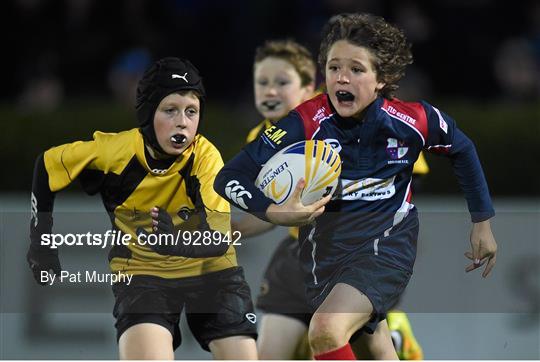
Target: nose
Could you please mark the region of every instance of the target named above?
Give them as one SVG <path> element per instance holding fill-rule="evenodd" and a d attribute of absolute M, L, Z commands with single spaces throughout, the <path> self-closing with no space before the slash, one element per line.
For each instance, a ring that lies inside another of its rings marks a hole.
<path fill-rule="evenodd" d="M 345 74 L 341 73 L 338 74 L 337 82 L 341 84 L 347 84 L 349 83 L 349 79 Z"/>
<path fill-rule="evenodd" d="M 275 84 L 270 84 L 266 87 L 265 91 L 266 95 L 271 96 L 275 96 L 277 93 L 277 88 Z"/>
<path fill-rule="evenodd" d="M 187 127 L 187 117 L 184 113 L 180 113 L 176 118 L 175 120 L 175 124 L 177 128 L 182 128 L 182 129 Z"/>

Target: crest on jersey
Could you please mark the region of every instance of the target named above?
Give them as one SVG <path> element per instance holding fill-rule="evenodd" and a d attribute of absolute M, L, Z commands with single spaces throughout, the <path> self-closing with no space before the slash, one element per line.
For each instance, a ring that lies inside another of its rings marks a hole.
<path fill-rule="evenodd" d="M 387 153 L 393 161 L 394 160 L 400 159 L 406 155 L 408 151 L 408 148 L 403 141 L 398 140 L 394 138 L 388 138 L 387 140 L 388 144 L 386 150 Z"/>

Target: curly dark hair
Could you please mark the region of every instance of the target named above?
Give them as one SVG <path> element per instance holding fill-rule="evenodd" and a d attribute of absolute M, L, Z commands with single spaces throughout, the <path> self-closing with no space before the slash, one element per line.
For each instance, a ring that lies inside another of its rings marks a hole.
<path fill-rule="evenodd" d="M 315 82 L 316 68 L 314 58 L 308 49 L 292 40 L 288 39 L 286 40 L 271 40 L 267 41 L 256 49 L 254 65 L 269 57 L 273 57 L 285 60 L 293 66 L 300 77 L 302 87 Z"/>
<path fill-rule="evenodd" d="M 345 40 L 355 45 L 367 48 L 374 57 L 374 68 L 379 82 L 384 82 L 385 86 L 378 93 L 386 98 L 392 99 L 398 87 L 397 82 L 404 76 L 406 66 L 413 62 L 411 47 L 402 31 L 386 22 L 383 18 L 365 13 L 360 14 L 355 13 L 351 14 L 340 14 L 332 17 L 323 29 L 318 62 L 324 75 L 328 53 L 333 44 L 340 40 Z"/>

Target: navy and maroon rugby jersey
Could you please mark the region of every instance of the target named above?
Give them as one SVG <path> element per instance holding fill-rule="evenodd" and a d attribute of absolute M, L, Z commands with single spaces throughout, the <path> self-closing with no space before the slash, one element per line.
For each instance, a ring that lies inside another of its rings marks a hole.
<path fill-rule="evenodd" d="M 327 205 L 324 213 L 316 221 L 316 229 L 302 227 L 301 235 L 307 236 L 306 229 L 314 239 L 337 241 L 355 239 L 358 245 L 388 235 L 413 209 L 411 187 L 413 165 L 422 150 L 450 157 L 456 175 L 467 200 L 472 222 L 478 222 L 491 218 L 494 213 L 486 181 L 473 143 L 458 129 L 454 120 L 426 102 L 404 102 L 398 99 L 389 100 L 379 96 L 368 108 L 363 121 L 351 118 L 343 118 L 336 113 L 326 94 L 322 94 L 300 105 L 281 120 L 261 134 L 259 139 L 249 144 L 219 172 L 214 185 L 217 192 L 235 205 L 263 219 L 265 211 L 272 202 L 253 183 L 265 162 L 281 149 L 297 141 L 313 139 L 326 141 L 339 151 L 343 163 L 339 190 Z"/>

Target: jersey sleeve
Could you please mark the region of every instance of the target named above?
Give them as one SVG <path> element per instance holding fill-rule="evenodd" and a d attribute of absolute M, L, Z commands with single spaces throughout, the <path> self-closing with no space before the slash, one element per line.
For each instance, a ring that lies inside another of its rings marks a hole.
<path fill-rule="evenodd" d="M 453 119 L 430 104 L 423 102 L 426 113 L 428 124 L 428 134 L 425 145 L 425 148 L 428 152 L 449 157 L 461 188 L 465 195 L 472 222 L 478 222 L 485 221 L 495 215 L 486 179 L 473 142 L 457 127 L 456 123 Z"/>
<path fill-rule="evenodd" d="M 79 141 L 51 148 L 44 153 L 44 162 L 46 170 L 48 174 L 48 182 L 51 191 L 56 192 L 66 187 L 70 184 L 86 169 L 97 169 L 106 170 L 105 158 L 99 156 L 100 140 L 100 133 L 96 132 L 92 141 Z"/>
<path fill-rule="evenodd" d="M 278 151 L 291 144 L 305 139 L 303 123 L 297 111 L 291 111 L 288 115 L 274 125 L 265 130 L 260 137 L 247 145 L 233 159 L 226 163 L 224 167 L 219 173 L 214 184 L 216 191 L 234 205 L 268 222 L 265 215 L 266 209 L 274 202 L 262 193 L 255 185 L 255 180 L 263 165 Z"/>

